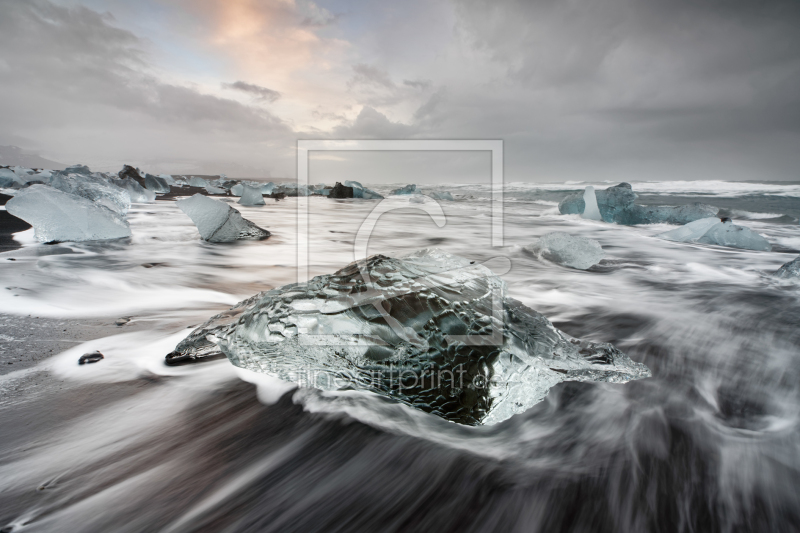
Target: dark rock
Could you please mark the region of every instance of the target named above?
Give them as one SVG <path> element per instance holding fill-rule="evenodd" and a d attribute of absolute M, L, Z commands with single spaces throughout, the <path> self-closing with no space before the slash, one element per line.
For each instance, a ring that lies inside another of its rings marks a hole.
<path fill-rule="evenodd" d="M 125 164 L 122 170 L 118 173 L 119 179 L 129 178 L 134 180 L 143 187 L 145 187 L 145 182 L 144 178 L 140 175 L 139 170 L 129 165 Z"/>
<path fill-rule="evenodd" d="M 7 201 L 14 197 L 13 196 L 4 194 L 0 194 L 0 205 L 5 205 Z"/>
<path fill-rule="evenodd" d="M 340 182 L 336 182 L 329 195 L 329 198 L 340 199 L 353 198 L 353 187 L 344 186 Z"/>
<path fill-rule="evenodd" d="M 103 359 L 104 359 L 104 355 L 98 351 L 93 352 L 85 354 L 80 357 L 78 361 L 79 365 L 90 364 L 95 363 Z"/>
<path fill-rule="evenodd" d="M 278 201 L 286 198 L 286 194 L 282 192 L 277 192 L 279 193 L 272 193 L 268 195 L 262 195 L 266 198 L 272 198 Z"/>

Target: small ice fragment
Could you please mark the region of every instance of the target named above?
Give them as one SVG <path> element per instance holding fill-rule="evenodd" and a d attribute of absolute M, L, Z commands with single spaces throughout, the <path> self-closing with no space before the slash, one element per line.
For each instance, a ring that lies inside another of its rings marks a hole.
<path fill-rule="evenodd" d="M 208 194 L 223 195 L 225 195 L 227 192 L 224 188 L 216 187 L 212 185 L 208 185 L 205 189 Z"/>
<path fill-rule="evenodd" d="M 697 242 L 711 244 L 735 248 L 762 251 L 771 251 L 771 246 L 765 238 L 746 227 L 735 225 L 729 220 L 711 227 Z"/>
<path fill-rule="evenodd" d="M 209 184 L 205 179 L 198 177 L 194 176 L 190 178 L 188 182 L 190 186 L 202 188 L 206 188 Z"/>
<path fill-rule="evenodd" d="M 771 246 L 765 238 L 745 227 L 732 224 L 729 219 L 722 223 L 718 218 L 710 217 L 695 221 L 673 230 L 657 235 L 658 238 L 679 242 L 693 242 L 723 246 L 735 248 L 763 251 L 771 251 Z"/>
<path fill-rule="evenodd" d="M 239 183 L 231 187 L 230 191 L 233 196 L 238 196 L 238 197 L 242 196 L 243 191 L 245 186 L 241 183 Z"/>
<path fill-rule="evenodd" d="M 420 192 L 415 184 L 410 184 L 398 189 L 396 189 L 391 191 L 390 195 L 406 195 L 419 194 Z"/>
<path fill-rule="evenodd" d="M 437 192 L 435 191 L 428 194 L 428 196 L 436 200 L 441 200 L 454 201 L 453 195 L 449 192 L 445 191 Z"/>
<path fill-rule="evenodd" d="M 6 210 L 11 214 L 26 221 L 34 227 L 35 238 L 42 242 L 108 240 L 129 237 L 131 233 L 128 223 L 120 214 L 80 196 L 63 192 L 46 185 L 37 184 L 21 190 L 6 203 Z"/>
<path fill-rule="evenodd" d="M 200 194 L 196 194 L 190 198 L 179 200 L 176 203 L 180 209 L 190 217 L 198 229 L 202 238 L 210 242 L 231 242 L 241 239 L 263 239 L 269 237 L 270 232 L 261 228 L 250 221 L 243 218 L 239 212 L 224 202 L 207 197 Z"/>
<path fill-rule="evenodd" d="M 145 179 L 145 187 L 149 190 L 153 191 L 157 194 L 166 194 L 170 193 L 170 185 L 164 179 L 150 174 L 146 174 Z"/>
<path fill-rule="evenodd" d="M 155 192 L 144 188 L 136 181 L 129 177 L 122 179 L 117 179 L 111 178 L 111 182 L 117 186 L 127 191 L 132 202 L 137 203 L 149 203 L 154 201 L 156 196 Z"/>
<path fill-rule="evenodd" d="M 594 189 L 592 186 L 586 186 L 583 197 L 585 207 L 581 216 L 586 219 L 602 221 L 602 217 L 600 213 Z"/>
<path fill-rule="evenodd" d="M 774 275 L 775 277 L 787 279 L 792 278 L 800 278 L 800 256 L 799 256 L 793 260 L 782 265 L 779 269 Z"/>
<path fill-rule="evenodd" d="M 71 165 L 64 169 L 63 173 L 70 173 L 87 175 L 91 175 L 91 171 L 89 167 L 85 165 L 75 164 L 77 165 Z"/>
<path fill-rule="evenodd" d="M 254 187 L 247 185 L 243 185 L 243 191 L 239 200 L 238 203 L 245 206 L 251 206 L 266 205 L 262 195 L 260 187 Z"/>
<path fill-rule="evenodd" d="M 524 249 L 540 257 L 558 264 L 578 269 L 585 270 L 598 263 L 605 255 L 599 242 L 595 240 L 583 237 L 570 235 L 562 232 L 554 232 L 543 235 L 538 241 L 524 248 Z"/>

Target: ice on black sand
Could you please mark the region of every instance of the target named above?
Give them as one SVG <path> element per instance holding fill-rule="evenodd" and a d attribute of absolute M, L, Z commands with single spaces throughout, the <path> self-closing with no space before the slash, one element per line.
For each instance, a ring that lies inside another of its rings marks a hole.
<path fill-rule="evenodd" d="M 252 239 L 259 240 L 269 237 L 270 232 L 259 227 L 250 221 L 243 218 L 238 211 L 222 201 L 213 199 L 200 194 L 196 194 L 190 198 L 176 201 L 177 206 L 191 218 L 200 233 L 202 239 L 211 242 L 231 242 L 242 239 Z"/>
<path fill-rule="evenodd" d="M 583 237 L 570 235 L 562 232 L 553 232 L 544 235 L 532 244 L 523 249 L 539 257 L 564 266 L 585 270 L 601 261 L 605 254 L 599 242 L 595 240 Z"/>
<path fill-rule="evenodd" d="M 253 187 L 243 183 L 242 188 L 241 196 L 238 203 L 245 206 L 253 206 L 266 205 L 261 191 L 261 187 Z"/>
<path fill-rule="evenodd" d="M 21 190 L 5 205 L 9 213 L 27 222 L 33 226 L 36 239 L 41 242 L 107 240 L 123 238 L 131 236 L 131 232 L 128 222 L 122 214 L 77 195 L 64 192 L 45 185 L 36 184 Z"/>
<path fill-rule="evenodd" d="M 762 251 L 771 251 L 771 245 L 764 237 L 746 227 L 735 225 L 728 219 L 722 221 L 714 216 L 692 222 L 682 227 L 657 235 L 658 238 L 679 242 L 690 242 L 716 245 L 734 248 Z"/>
<path fill-rule="evenodd" d="M 331 275 L 318 276 L 305 283 L 289 285 L 253 296 L 197 328 L 167 356 L 167 360 L 214 358 L 223 352 L 234 365 L 326 391 L 352 388 L 375 392 L 454 422 L 470 425 L 495 424 L 525 410 L 542 400 L 552 386 L 564 381 L 600 381 L 620 383 L 651 376 L 646 366 L 634 362 L 611 345 L 578 340 L 556 329 L 544 316 L 506 295 L 506 283 L 483 265 L 436 249 L 426 249 L 401 259 L 377 255 L 349 265 Z"/>

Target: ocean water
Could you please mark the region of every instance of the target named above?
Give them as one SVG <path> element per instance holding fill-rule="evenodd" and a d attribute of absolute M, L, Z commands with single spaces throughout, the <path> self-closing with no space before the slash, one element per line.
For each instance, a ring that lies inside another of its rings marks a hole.
<path fill-rule="evenodd" d="M 442 201 L 447 223 L 441 228 L 413 205 L 383 214 L 371 235 L 368 252 L 398 255 L 433 246 L 484 262 L 499 258 L 512 266 L 504 276 L 510 296 L 539 311 L 571 336 L 611 343 L 651 369 L 654 377 L 626 384 L 564 383 L 553 388 L 545 401 L 499 425 L 473 428 L 459 426 L 366 392 L 321 393 L 234 368 L 226 359 L 178 367 L 163 366 L 163 358 L 195 325 L 254 293 L 297 281 L 297 202 L 309 201 L 309 276 L 330 273 L 353 260 L 355 235 L 378 201 L 289 198 L 260 207 L 237 207 L 244 216 L 273 233 L 269 240 L 221 245 L 201 242 L 191 221 L 171 201 L 134 205 L 129 215 L 133 238 L 112 243 L 39 245 L 30 231 L 15 235 L 23 248 L 0 255 L 0 308 L 7 313 L 52 317 L 129 317 L 150 327 L 87 342 L 42 362 L 39 367 L 93 401 L 64 421 L 47 425 L 23 442 L 0 439 L 0 528 L 24 531 L 795 531 L 800 520 L 800 282 L 773 279 L 771 273 L 800 253 L 800 183 L 679 182 L 633 183 L 642 203 L 675 205 L 698 201 L 724 208 L 738 223 L 762 234 L 774 245 L 771 253 L 663 241 L 653 236 L 674 227 L 664 224 L 628 227 L 558 215 L 557 201 L 587 184 L 506 184 L 503 247 L 491 246 L 491 199 L 488 186 L 455 185 L 426 188 L 452 191 L 457 201 Z M 537 260 L 521 248 L 549 231 L 563 231 L 599 240 L 607 258 L 586 272 Z M 59 408 L 35 399 L 0 407 L 24 413 L 33 422 Z M 77 366 L 77 357 L 97 348 L 107 356 L 100 364 Z M 0 376 L 0 387 L 13 387 L 24 371 Z"/>

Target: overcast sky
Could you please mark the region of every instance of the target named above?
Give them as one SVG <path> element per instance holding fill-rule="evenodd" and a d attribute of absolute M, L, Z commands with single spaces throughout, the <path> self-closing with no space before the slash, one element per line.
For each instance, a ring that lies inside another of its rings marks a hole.
<path fill-rule="evenodd" d="M 62 163 L 83 162 L 99 170 L 118 170 L 125 161 L 155 172 L 226 173 L 233 176 L 294 176 L 296 139 L 503 139 L 507 181 L 706 179 L 800 179 L 800 5 L 799 1 L 671 0 L 448 1 L 420 0 L 350 2 L 337 0 L 0 0 L 0 145 L 16 145 Z M 489 169 L 487 156 L 417 154 L 407 160 L 344 153 L 313 156 L 310 179 L 315 182 L 345 175 L 371 183 L 413 180 L 425 168 L 429 180 L 457 182 L 477 179 Z"/>

